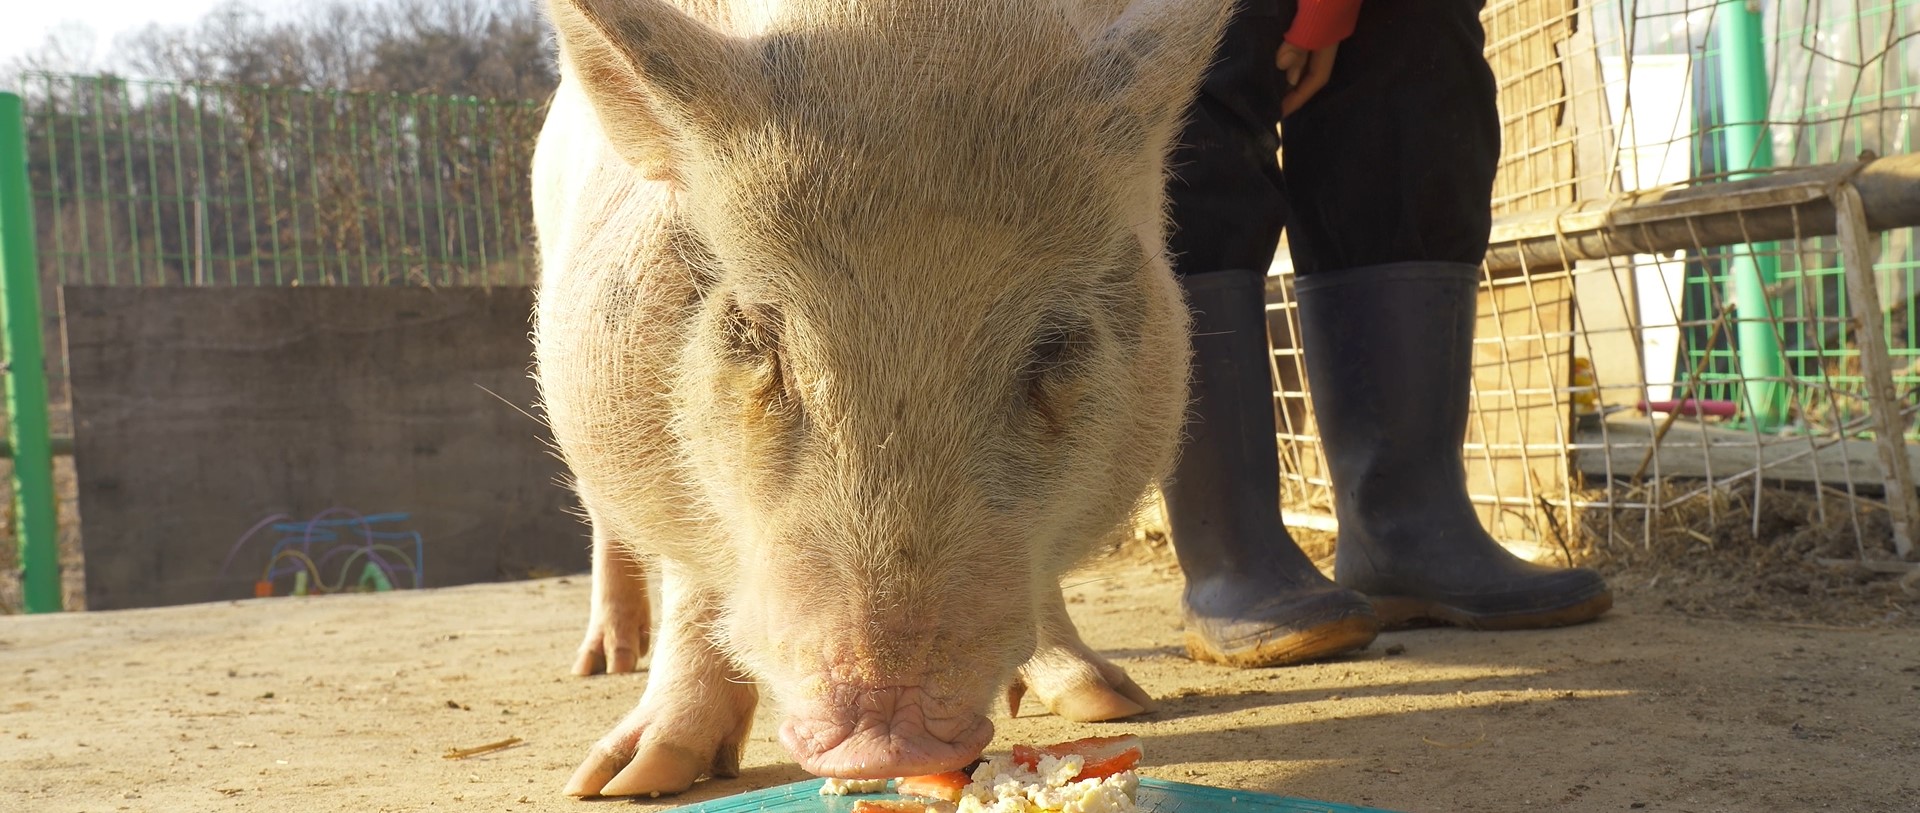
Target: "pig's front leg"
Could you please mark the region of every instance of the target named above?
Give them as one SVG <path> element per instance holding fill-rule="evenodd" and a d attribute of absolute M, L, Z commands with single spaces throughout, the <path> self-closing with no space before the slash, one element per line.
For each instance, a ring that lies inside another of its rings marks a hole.
<path fill-rule="evenodd" d="M 1155 702 L 1123 670 L 1094 652 L 1081 638 L 1068 614 L 1063 595 L 1057 589 L 1041 609 L 1037 645 L 1034 655 L 1021 667 L 1008 691 L 1009 712 L 1018 717 L 1022 697 L 1029 691 L 1057 716 L 1079 722 L 1093 722 L 1120 719 L 1154 710 Z"/>
<path fill-rule="evenodd" d="M 645 690 L 638 705 L 592 747 L 567 784 L 565 792 L 573 796 L 626 796 L 672 794 L 684 791 L 702 776 L 736 777 L 742 750 L 752 725 L 758 691 L 710 641 L 707 635 L 716 616 L 714 599 L 691 590 L 669 570 L 662 577 L 662 622 Z"/>
<path fill-rule="evenodd" d="M 604 672 L 610 674 L 634 672 L 648 650 L 651 621 L 645 564 L 634 557 L 627 546 L 615 540 L 588 509 L 593 535 L 591 604 L 589 622 L 573 667 L 574 675 L 588 676 Z"/>

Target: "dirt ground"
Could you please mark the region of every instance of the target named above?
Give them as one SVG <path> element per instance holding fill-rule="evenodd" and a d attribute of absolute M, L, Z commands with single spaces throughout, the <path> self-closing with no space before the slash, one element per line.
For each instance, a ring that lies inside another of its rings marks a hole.
<path fill-rule="evenodd" d="M 1090 643 L 1120 661 L 1164 706 L 1144 720 L 1094 726 L 1069 724 L 1030 705 L 1018 719 L 998 715 L 996 745 L 1126 731 L 1144 736 L 1150 776 L 1406 811 L 1913 811 L 1920 795 L 1920 628 L 1857 629 L 1699 619 L 1632 588 L 1601 623 L 1561 631 L 1493 634 L 1430 630 L 1388 634 L 1356 658 L 1286 669 L 1239 671 L 1190 663 L 1178 654 L 1177 570 L 1163 557 L 1137 551 L 1073 578 L 1070 604 Z M 0 618 L 0 809 L 49 813 L 125 811 L 589 811 L 627 808 L 628 803 L 570 801 L 557 792 L 583 750 L 637 699 L 645 674 L 581 679 L 565 674 L 588 600 L 585 578 L 564 578 L 427 591 L 254 601 L 149 610 Z M 806 778 L 783 756 L 764 708 L 741 779 L 706 782 L 676 804 Z M 483 756 L 451 761 L 444 753 L 514 737 L 523 744 Z"/>

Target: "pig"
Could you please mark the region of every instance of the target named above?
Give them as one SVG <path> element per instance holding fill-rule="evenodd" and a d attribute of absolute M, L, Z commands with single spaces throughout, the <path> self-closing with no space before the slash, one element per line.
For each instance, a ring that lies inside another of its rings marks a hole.
<path fill-rule="evenodd" d="M 1083 642 L 1067 614 L 1060 579 L 1120 533 L 1175 455 L 1186 405 L 1188 312 L 1166 258 L 1164 211 L 1169 152 L 1230 8 L 1223 0 L 548 0 L 562 71 L 532 162 L 541 269 L 533 338 L 542 406 L 591 528 L 595 568 L 591 620 L 575 671 L 627 671 L 650 645 L 649 678 L 636 707 L 591 748 L 565 788 L 573 796 L 656 795 L 735 773 L 763 691 L 783 718 L 778 739 L 806 772 L 838 778 L 880 778 L 959 769 L 980 755 L 994 733 L 986 714 L 1001 691 L 1015 707 L 1025 692 L 1072 720 L 1115 720 L 1150 708 L 1151 697 Z M 649 643 L 645 568 L 659 574 L 659 624 Z"/>

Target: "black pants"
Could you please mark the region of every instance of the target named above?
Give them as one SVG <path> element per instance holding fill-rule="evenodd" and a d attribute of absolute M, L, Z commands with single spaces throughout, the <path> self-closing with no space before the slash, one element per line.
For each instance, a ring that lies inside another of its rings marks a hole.
<path fill-rule="evenodd" d="M 1275 134 L 1286 83 L 1273 61 L 1293 14 L 1293 0 L 1243 0 L 1203 85 L 1173 160 L 1170 247 L 1180 274 L 1269 268 L 1283 227 L 1287 229 L 1296 273 L 1305 274 L 1405 261 L 1481 262 L 1487 247 L 1493 181 L 1500 145 L 1495 82 L 1483 54 L 1485 36 L 1478 17 L 1485 0 L 1363 0 L 1355 32 L 1341 44 L 1329 83 L 1285 123 L 1284 136 Z M 1274 154 L 1284 148 L 1284 172 Z"/>

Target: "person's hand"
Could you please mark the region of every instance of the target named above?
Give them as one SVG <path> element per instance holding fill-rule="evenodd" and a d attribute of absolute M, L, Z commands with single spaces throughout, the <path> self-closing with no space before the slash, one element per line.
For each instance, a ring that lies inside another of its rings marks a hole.
<path fill-rule="evenodd" d="M 1313 51 L 1308 51 L 1289 43 L 1283 43 L 1276 55 L 1275 66 L 1285 72 L 1290 88 L 1282 100 L 1282 116 L 1289 116 L 1302 106 L 1328 83 L 1338 49 L 1338 43 Z"/>

